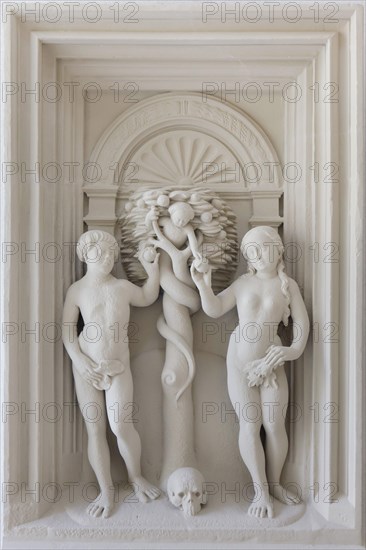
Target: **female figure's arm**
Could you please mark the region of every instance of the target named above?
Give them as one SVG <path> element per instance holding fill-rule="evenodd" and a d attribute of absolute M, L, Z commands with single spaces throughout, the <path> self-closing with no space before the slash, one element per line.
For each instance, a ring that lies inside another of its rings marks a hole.
<path fill-rule="evenodd" d="M 291 316 L 297 331 L 296 338 L 290 346 L 270 346 L 267 352 L 265 359 L 268 366 L 275 368 L 285 361 L 290 361 L 298 359 L 302 354 L 305 348 L 308 338 L 310 325 L 307 311 L 297 283 L 293 279 L 289 279 L 290 304 Z"/>
<path fill-rule="evenodd" d="M 202 304 L 202 308 L 207 315 L 214 318 L 217 318 L 225 314 L 236 306 L 236 298 L 235 289 L 236 281 L 223 291 L 216 296 L 212 291 L 211 282 L 211 276 L 212 268 L 206 273 L 201 273 L 196 270 L 192 263 L 191 270 L 192 278 L 198 288 L 201 298 Z"/>

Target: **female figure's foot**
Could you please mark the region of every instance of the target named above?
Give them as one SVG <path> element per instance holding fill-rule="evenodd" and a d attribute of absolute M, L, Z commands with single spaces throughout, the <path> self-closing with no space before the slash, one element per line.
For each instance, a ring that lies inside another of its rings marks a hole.
<path fill-rule="evenodd" d="M 149 500 L 153 500 L 158 498 L 161 493 L 160 489 L 159 489 L 150 483 L 142 476 L 138 476 L 130 479 L 130 482 L 134 488 L 135 494 L 139 500 L 139 501 L 144 503 Z"/>
<path fill-rule="evenodd" d="M 91 516 L 95 518 L 101 517 L 105 518 L 109 517 L 113 509 L 114 505 L 114 487 L 113 489 L 102 491 L 101 492 L 94 501 L 89 504 L 87 508 L 87 513 Z"/>
<path fill-rule="evenodd" d="M 270 483 L 270 492 L 274 498 L 287 505 L 291 505 L 300 504 L 301 500 L 300 496 L 282 486 L 281 484 L 277 483 Z"/>
<path fill-rule="evenodd" d="M 250 506 L 248 512 L 249 515 L 259 518 L 273 518 L 273 505 L 270 498 L 269 492 L 263 489 L 260 495 L 256 494 L 254 500 Z"/>

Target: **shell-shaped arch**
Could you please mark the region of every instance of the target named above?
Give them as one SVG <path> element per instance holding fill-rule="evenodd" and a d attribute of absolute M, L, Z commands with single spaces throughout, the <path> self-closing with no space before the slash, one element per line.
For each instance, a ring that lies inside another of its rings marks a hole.
<path fill-rule="evenodd" d="M 92 153 L 90 161 L 97 163 L 101 174 L 99 185 L 111 186 L 118 185 L 121 191 L 127 194 L 141 186 L 172 185 L 203 185 L 219 192 L 256 191 L 281 190 L 282 184 L 278 158 L 270 141 L 258 124 L 242 111 L 227 103 L 213 97 L 205 98 L 199 93 L 163 93 L 144 100 L 128 110 L 115 120 L 102 135 Z M 255 172 L 259 176 L 247 178 L 248 169 Z"/>

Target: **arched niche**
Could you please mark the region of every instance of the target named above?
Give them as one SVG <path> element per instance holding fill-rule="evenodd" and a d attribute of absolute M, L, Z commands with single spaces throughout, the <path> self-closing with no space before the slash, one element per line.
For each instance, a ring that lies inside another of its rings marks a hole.
<path fill-rule="evenodd" d="M 89 211 L 84 220 L 89 228 L 98 228 L 113 232 L 118 215 L 116 208 L 117 202 L 125 199 L 140 186 L 174 185 L 185 187 L 201 185 L 211 188 L 228 200 L 250 201 L 251 207 L 248 222 L 250 226 L 265 224 L 278 227 L 283 221 L 280 215 L 279 201 L 283 191 L 279 160 L 269 138 L 254 120 L 231 105 L 214 98 L 206 98 L 196 93 L 162 93 L 140 102 L 117 118 L 104 132 L 95 146 L 89 160 L 95 165 L 96 183 L 84 185 L 84 190 L 89 200 Z"/>
<path fill-rule="evenodd" d="M 92 185 L 83 185 L 89 204 L 88 213 L 84 219 L 89 229 L 101 229 L 115 234 L 119 217 L 124 215 L 124 205 L 130 194 L 140 187 L 174 186 L 178 188 L 209 187 L 227 201 L 236 213 L 239 238 L 252 226 L 264 224 L 279 227 L 283 221 L 280 212 L 280 201 L 283 191 L 279 159 L 267 135 L 253 119 L 228 103 L 212 98 L 206 100 L 198 93 L 161 93 L 142 101 L 118 117 L 103 133 L 92 151 L 89 162 L 94 163 L 98 181 Z M 163 357 L 155 327 L 161 304 L 157 301 L 147 312 L 138 308 L 132 312 L 131 320 L 144 336 L 136 345 L 131 341 L 130 352 L 134 375 L 134 389 L 137 402 L 141 403 L 141 413 L 144 421 L 138 424 L 143 445 L 142 465 L 151 480 L 156 478 L 161 458 L 159 447 L 151 443 L 151 433 L 159 440 L 160 429 L 161 403 L 160 373 Z M 224 333 L 227 327 L 234 327 L 237 321 L 235 310 L 224 316 L 219 336 L 200 340 L 196 338 L 194 353 L 200 363 L 195 380 L 194 406 L 196 411 L 195 442 L 199 462 L 205 453 L 203 447 L 211 448 L 217 438 L 199 422 L 200 400 L 208 401 L 214 394 L 217 402 L 224 404 L 225 410 L 230 408 L 225 381 L 225 362 L 228 340 Z M 243 470 L 235 437 L 237 427 L 225 431 L 220 424 L 217 429 L 222 431 L 221 438 L 229 438 L 224 446 L 230 452 L 221 454 L 220 463 L 226 466 L 218 473 L 219 479 L 227 480 L 230 475 L 247 483 L 247 475 Z M 206 322 L 203 312 L 198 312 L 193 321 L 194 334 L 201 334 Z M 154 391 L 146 392 L 146 375 L 151 377 L 149 385 Z M 146 371 L 146 357 L 149 357 L 149 372 Z M 210 473 L 210 460 L 204 465 Z M 145 459 L 145 452 L 151 454 Z"/>

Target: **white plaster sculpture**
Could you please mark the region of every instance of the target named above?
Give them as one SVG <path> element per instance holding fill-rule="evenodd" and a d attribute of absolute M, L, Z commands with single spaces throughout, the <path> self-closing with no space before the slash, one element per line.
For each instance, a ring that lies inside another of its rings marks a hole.
<path fill-rule="evenodd" d="M 170 475 L 167 484 L 167 491 L 170 502 L 176 507 L 180 509 L 188 516 L 196 515 L 201 510 L 201 506 L 206 503 L 205 481 L 202 475 L 197 469 L 187 467 L 178 469 Z"/>
<path fill-rule="evenodd" d="M 305 305 L 296 282 L 287 276 L 284 270 L 283 244 L 275 229 L 261 225 L 249 231 L 242 240 L 241 250 L 248 263 L 248 273 L 235 280 L 228 288 L 216 296 L 211 287 L 211 270 L 204 274 L 197 271 L 193 265 L 191 269 L 192 275 L 201 295 L 203 309 L 209 316 L 217 318 L 237 306 L 239 323 L 230 338 L 227 357 L 228 385 L 229 395 L 240 422 L 239 446 L 241 455 L 251 475 L 254 486 L 255 496 L 248 513 L 260 518 L 273 517 L 273 504 L 270 495 L 287 504 L 300 503 L 298 496 L 285 489 L 279 482 L 288 448 L 288 441 L 285 426 L 285 413 L 289 394 L 284 362 L 296 360 L 303 353 L 309 333 L 309 320 Z M 287 327 L 290 315 L 297 330 L 297 336 L 290 346 L 283 346 L 277 332 L 281 321 Z M 255 410 L 262 412 L 254 418 L 246 412 L 248 403 L 256 405 Z M 260 431 L 262 424 L 266 434 L 265 453 L 260 439 Z"/>
<path fill-rule="evenodd" d="M 67 351 L 72 360 L 73 372 L 78 402 L 84 418 L 88 435 L 88 458 L 97 478 L 100 488 L 100 495 L 88 506 L 87 511 L 93 517 L 108 517 L 112 511 L 114 500 L 114 489 L 110 471 L 110 454 L 106 436 L 107 420 L 116 437 L 120 453 L 126 464 L 129 480 L 141 502 L 157 498 L 161 491 L 142 477 L 140 465 L 141 447 L 140 438 L 133 424 L 123 421 L 123 415 L 115 411 L 123 411 L 126 404 L 133 402 L 133 384 L 130 366 L 129 350 L 127 333 L 131 306 L 141 307 L 150 305 L 157 299 L 159 291 L 159 279 L 158 254 L 152 263 L 145 260 L 142 253 L 139 260 L 149 277 L 143 287 L 139 287 L 126 280 L 116 279 L 111 273 L 118 254 L 118 246 L 114 236 L 102 231 L 92 230 L 81 235 L 77 247 L 78 257 L 87 264 L 87 271 L 85 276 L 70 287 L 65 298 L 63 321 L 63 340 Z M 80 313 L 84 322 L 84 329 L 77 338 L 76 327 Z M 89 406 L 92 402 L 96 408 L 96 419 L 91 420 L 88 416 Z"/>
<path fill-rule="evenodd" d="M 161 485 L 165 488 L 168 477 L 178 468 L 195 466 L 192 384 L 195 373 L 195 362 L 193 354 L 193 334 L 191 317 L 200 307 L 200 300 L 191 277 L 189 266 L 192 261 L 200 273 L 207 272 L 209 262 L 215 270 L 213 280 L 218 290 L 226 287 L 236 268 L 237 251 L 235 217 L 231 210 L 211 190 L 202 188 L 190 188 L 178 190 L 173 188 L 156 188 L 137 192 L 130 196 L 126 208 L 127 213 L 121 224 L 122 236 L 122 259 L 128 276 L 134 283 L 145 279 L 140 266 L 131 253 L 137 253 L 139 246 L 161 249 L 160 262 L 160 282 L 163 292 L 163 314 L 158 318 L 157 328 L 166 341 L 166 354 L 162 377 L 163 394 L 164 450 Z"/>

